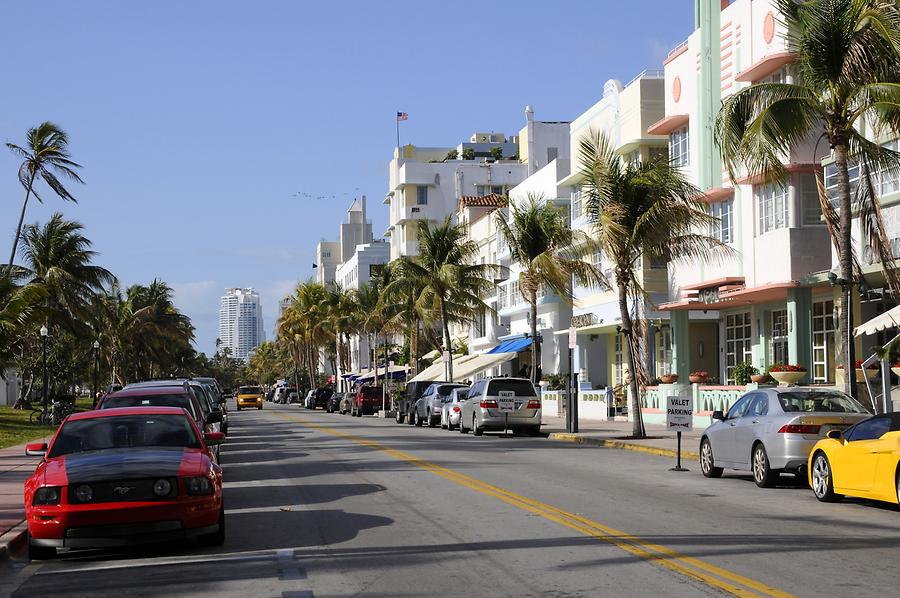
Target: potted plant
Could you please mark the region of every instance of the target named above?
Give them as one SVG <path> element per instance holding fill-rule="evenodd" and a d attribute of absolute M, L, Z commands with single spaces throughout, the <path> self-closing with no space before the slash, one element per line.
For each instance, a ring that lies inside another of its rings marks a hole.
<path fill-rule="evenodd" d="M 868 366 L 864 371 L 863 366 L 863 360 L 856 360 L 855 365 L 855 376 L 857 382 L 864 382 L 866 378 L 874 378 L 878 372 L 878 365 L 873 363 Z M 838 364 L 835 369 L 842 370 L 844 369 L 843 364 Z"/>
<path fill-rule="evenodd" d="M 660 376 L 660 379 L 663 384 L 673 384 L 677 382 L 679 378 L 678 374 L 670 373 L 668 374 L 664 374 Z"/>
<path fill-rule="evenodd" d="M 776 363 L 768 368 L 768 372 L 771 377 L 778 381 L 780 385 L 794 385 L 807 375 L 807 371 L 806 367 L 798 364 L 784 364 Z"/>
<path fill-rule="evenodd" d="M 692 384 L 696 384 L 705 383 L 708 377 L 708 371 L 694 371 L 689 374 L 689 379 Z"/>
<path fill-rule="evenodd" d="M 737 364 L 734 368 L 732 374 L 736 385 L 745 386 L 753 379 L 754 375 L 759 375 L 759 370 L 752 365 L 749 361 Z"/>
<path fill-rule="evenodd" d="M 900 376 L 900 361 L 893 363 L 891 367 L 891 370 L 895 375 Z"/>
<path fill-rule="evenodd" d="M 766 384 L 772 382 L 772 377 L 767 373 L 758 373 L 750 376 L 752 382 L 758 384 Z"/>

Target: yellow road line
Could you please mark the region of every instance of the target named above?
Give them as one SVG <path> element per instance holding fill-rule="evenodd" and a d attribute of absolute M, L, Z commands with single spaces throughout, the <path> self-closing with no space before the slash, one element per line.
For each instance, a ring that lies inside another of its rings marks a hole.
<path fill-rule="evenodd" d="M 765 584 L 696 558 L 687 556 L 667 547 L 643 540 L 637 537 L 583 517 L 489 484 L 382 444 L 291 415 L 278 413 L 277 415 L 331 435 L 347 439 L 377 451 L 383 452 L 399 460 L 407 462 L 458 484 L 572 529 L 593 538 L 605 541 L 629 553 L 737 596 L 767 596 L 787 598 L 792 595 Z"/>

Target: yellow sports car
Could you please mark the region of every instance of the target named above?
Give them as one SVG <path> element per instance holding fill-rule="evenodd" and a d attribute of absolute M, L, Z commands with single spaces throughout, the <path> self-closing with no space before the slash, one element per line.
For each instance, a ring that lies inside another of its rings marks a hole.
<path fill-rule="evenodd" d="M 844 431 L 832 430 L 812 448 L 808 464 L 808 476 L 810 485 L 817 499 L 828 502 L 839 500 L 845 495 L 896 503 L 900 494 L 900 480 L 898 468 L 900 464 L 900 412 L 874 416 L 859 422 Z"/>
<path fill-rule="evenodd" d="M 237 410 L 239 411 L 245 408 L 256 408 L 262 411 L 263 407 L 263 391 L 261 387 L 257 386 L 240 386 L 236 395 Z"/>

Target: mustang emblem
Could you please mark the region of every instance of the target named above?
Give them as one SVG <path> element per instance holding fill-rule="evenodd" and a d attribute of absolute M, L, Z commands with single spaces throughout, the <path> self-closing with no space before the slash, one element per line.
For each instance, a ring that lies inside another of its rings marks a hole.
<path fill-rule="evenodd" d="M 113 488 L 113 492 L 118 495 L 124 495 L 137 487 L 134 486 L 117 486 Z"/>

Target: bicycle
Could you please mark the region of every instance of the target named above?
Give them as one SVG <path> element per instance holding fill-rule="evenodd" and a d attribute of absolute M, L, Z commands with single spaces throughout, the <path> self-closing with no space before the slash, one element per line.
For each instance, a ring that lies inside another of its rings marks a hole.
<path fill-rule="evenodd" d="M 75 412 L 74 403 L 65 402 L 54 400 L 48 405 L 46 409 L 42 407 L 41 408 L 33 409 L 29 417 L 30 423 L 34 425 L 48 425 L 57 426 L 67 417 Z"/>

